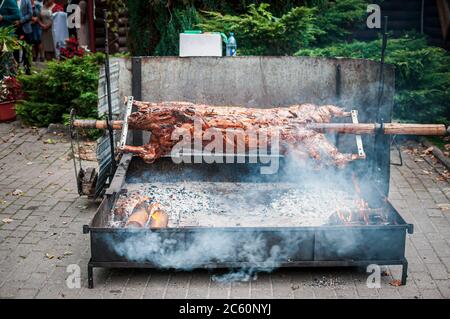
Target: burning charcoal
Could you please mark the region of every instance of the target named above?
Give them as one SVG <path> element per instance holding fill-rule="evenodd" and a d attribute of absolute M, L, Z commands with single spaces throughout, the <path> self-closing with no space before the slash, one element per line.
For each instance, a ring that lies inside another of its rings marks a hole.
<path fill-rule="evenodd" d="M 137 205 L 141 202 L 148 200 L 148 197 L 140 195 L 139 193 L 134 193 L 128 196 L 126 194 L 122 194 L 117 201 L 115 207 L 114 212 L 114 216 L 116 220 L 123 220 L 128 218 L 131 214 Z"/>
<path fill-rule="evenodd" d="M 139 209 L 135 210 L 135 211 L 129 218 L 126 224 L 126 227 L 131 228 L 144 228 L 146 225 L 149 219 L 149 214 L 146 208 L 141 206 Z"/>
<path fill-rule="evenodd" d="M 167 213 L 161 210 L 157 210 L 152 214 L 150 222 L 150 228 L 167 228 L 168 226 L 168 224 L 169 218 Z"/>
<path fill-rule="evenodd" d="M 346 185 L 341 179 L 334 181 L 328 181 L 328 187 L 324 188 L 322 183 L 303 179 L 301 184 L 289 183 L 248 183 L 222 182 L 194 183 L 190 182 L 176 183 L 128 184 L 127 187 L 130 195 L 145 196 L 160 204 L 160 210 L 166 213 L 168 218 L 167 227 L 192 227 L 196 226 L 205 227 L 235 227 L 237 223 L 242 227 L 290 227 L 336 225 L 355 225 L 376 224 L 383 222 L 384 210 L 372 209 L 353 190 L 351 180 Z M 111 222 L 111 227 L 123 227 L 125 223 L 119 224 Z M 343 212 L 344 218 L 337 216 L 337 211 Z M 152 227 L 149 219 L 145 227 Z"/>
<path fill-rule="evenodd" d="M 149 204 L 146 202 L 141 202 L 135 209 L 132 214 L 129 218 L 126 224 L 126 227 L 133 228 L 142 228 L 146 227 L 148 223 L 150 218 L 156 211 L 159 207 L 159 204 L 153 203 L 154 204 Z"/>

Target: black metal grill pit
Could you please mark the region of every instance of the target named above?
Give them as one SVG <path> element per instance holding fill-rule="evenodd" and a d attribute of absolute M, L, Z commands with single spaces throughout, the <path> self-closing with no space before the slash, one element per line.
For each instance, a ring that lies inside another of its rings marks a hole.
<path fill-rule="evenodd" d="M 275 175 L 261 175 L 256 173 L 259 168 L 257 164 L 174 164 L 169 158 L 161 159 L 153 164 L 145 164 L 140 159 L 124 156 L 116 174 L 115 184 L 117 188 L 109 190 L 91 224 L 85 227 L 85 232 L 90 232 L 92 257 L 89 266 L 89 287 L 93 286 L 92 267 L 135 267 L 181 269 L 188 270 L 196 268 L 243 268 L 262 269 L 282 267 L 333 266 L 403 265 L 402 283 L 406 284 L 407 262 L 404 255 L 406 232 L 412 233 L 412 225 L 407 224 L 390 204 L 374 187 L 364 183 L 354 188 L 354 173 L 344 172 L 324 183 L 316 179 L 325 173 L 294 174 L 283 168 Z M 112 212 L 118 198 L 134 193 L 146 194 L 158 200 L 170 215 L 169 228 L 157 230 L 124 228 L 124 224 L 114 219 Z M 361 209 L 357 204 L 363 197 L 369 208 Z M 360 194 L 355 191 L 361 187 Z"/>
<path fill-rule="evenodd" d="M 91 257 L 88 266 L 89 288 L 93 287 L 93 268 L 159 268 L 185 270 L 200 268 L 238 268 L 272 270 L 279 267 L 317 267 L 385 265 L 403 265 L 401 283 L 406 284 L 408 262 L 405 257 L 406 233 L 413 233 L 413 225 L 406 223 L 387 199 L 389 191 L 391 136 L 383 135 L 381 128 L 379 133 L 355 137 L 350 134 L 337 135 L 328 137 L 341 152 L 363 155 L 360 160 L 352 162 L 346 169 L 326 172 L 294 167 L 287 159 L 282 158 L 276 175 L 260 175 L 260 164 L 203 164 L 175 164 L 168 158 L 162 158 L 152 164 L 145 164 L 139 159 L 125 153 L 93 219 L 83 230 L 90 235 Z M 333 104 L 341 106 L 352 113 L 352 119 L 341 120 L 365 123 L 391 123 L 395 83 L 393 67 L 384 66 L 380 83 L 380 64 L 373 61 L 353 59 L 323 59 L 295 57 L 241 57 L 230 59 L 210 58 L 134 57 L 120 62 L 120 83 L 118 91 L 127 95 L 130 88 L 136 100 L 159 101 L 185 101 L 206 103 L 211 105 L 270 106 L 286 106 L 298 103 Z M 140 192 L 160 201 L 169 215 L 169 227 L 164 229 L 132 229 L 124 227 L 124 221 L 113 217 L 117 199 Z M 111 164 L 106 153 L 109 145 L 107 137 L 99 149 L 100 161 L 98 191 L 102 191 Z M 149 140 L 146 133 L 131 131 L 126 145 L 141 145 Z"/>

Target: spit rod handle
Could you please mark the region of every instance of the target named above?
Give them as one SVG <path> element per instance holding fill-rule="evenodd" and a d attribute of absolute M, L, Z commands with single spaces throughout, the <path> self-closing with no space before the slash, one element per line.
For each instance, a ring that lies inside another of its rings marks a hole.
<path fill-rule="evenodd" d="M 88 129 L 107 129 L 108 127 L 107 122 L 104 120 L 74 120 L 73 122 L 73 126 L 76 127 Z M 123 125 L 123 121 L 114 120 L 110 122 L 110 123 L 113 130 L 119 130 L 121 129 Z"/>
<path fill-rule="evenodd" d="M 445 125 L 435 124 L 413 124 L 391 123 L 384 123 L 384 134 L 397 135 L 408 135 L 431 136 L 444 136 L 448 134 L 448 130 Z"/>
<path fill-rule="evenodd" d="M 448 130 L 445 125 L 435 124 L 414 124 L 392 123 L 375 124 L 365 123 L 312 123 L 306 124 L 306 128 L 325 132 L 345 134 L 356 134 L 360 135 L 365 134 L 374 134 L 380 129 L 382 134 L 391 135 L 408 135 L 431 136 L 443 136 L 448 134 Z"/>

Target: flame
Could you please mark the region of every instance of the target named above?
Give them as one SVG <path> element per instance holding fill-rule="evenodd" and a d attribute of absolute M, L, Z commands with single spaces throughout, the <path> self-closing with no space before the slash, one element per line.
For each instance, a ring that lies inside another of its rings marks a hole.
<path fill-rule="evenodd" d="M 341 222 L 342 222 L 346 225 L 349 225 L 353 220 L 353 212 L 350 210 L 345 212 L 339 209 L 337 209 L 337 215 Z"/>
<path fill-rule="evenodd" d="M 369 213 L 371 210 L 368 204 L 361 196 L 361 188 L 358 180 L 355 174 L 352 174 L 352 180 L 356 194 L 359 196 L 355 201 L 355 206 L 357 207 L 357 211 L 353 211 L 351 210 L 347 211 L 343 211 L 339 208 L 336 210 L 338 218 L 344 225 L 348 225 L 353 223 L 364 222 L 367 226 L 370 222 Z"/>
<path fill-rule="evenodd" d="M 157 211 L 155 212 L 151 215 L 151 218 L 158 222 L 162 219 L 160 217 L 158 211 Z"/>
<path fill-rule="evenodd" d="M 370 210 L 369 206 L 367 202 L 361 198 L 361 189 L 360 184 L 355 174 L 353 172 L 352 177 L 352 179 L 356 194 L 360 197 L 357 201 L 357 206 L 359 210 L 360 215 L 365 224 L 368 225 L 369 223 L 369 217 L 368 213 Z"/>

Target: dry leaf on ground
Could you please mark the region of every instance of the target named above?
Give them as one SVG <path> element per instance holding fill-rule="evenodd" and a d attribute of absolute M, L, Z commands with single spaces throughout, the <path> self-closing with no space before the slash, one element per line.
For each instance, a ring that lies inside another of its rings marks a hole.
<path fill-rule="evenodd" d="M 46 139 L 48 140 L 44 140 L 44 144 L 56 144 L 56 141 L 52 139 Z"/>
<path fill-rule="evenodd" d="M 432 153 L 432 152 L 434 149 L 434 147 L 430 147 L 428 148 L 422 152 L 422 154 L 426 154 L 427 155 L 431 153 Z"/>
<path fill-rule="evenodd" d="M 6 218 L 1 221 L 5 224 L 9 224 L 13 222 L 15 220 L 8 218 Z"/>
<path fill-rule="evenodd" d="M 51 260 L 51 258 L 52 260 L 55 256 L 48 253 L 46 253 L 45 256 L 46 258 Z"/>
<path fill-rule="evenodd" d="M 15 190 L 11 193 L 13 196 L 21 196 L 25 193 L 21 190 L 19 189 L 17 189 Z"/>

